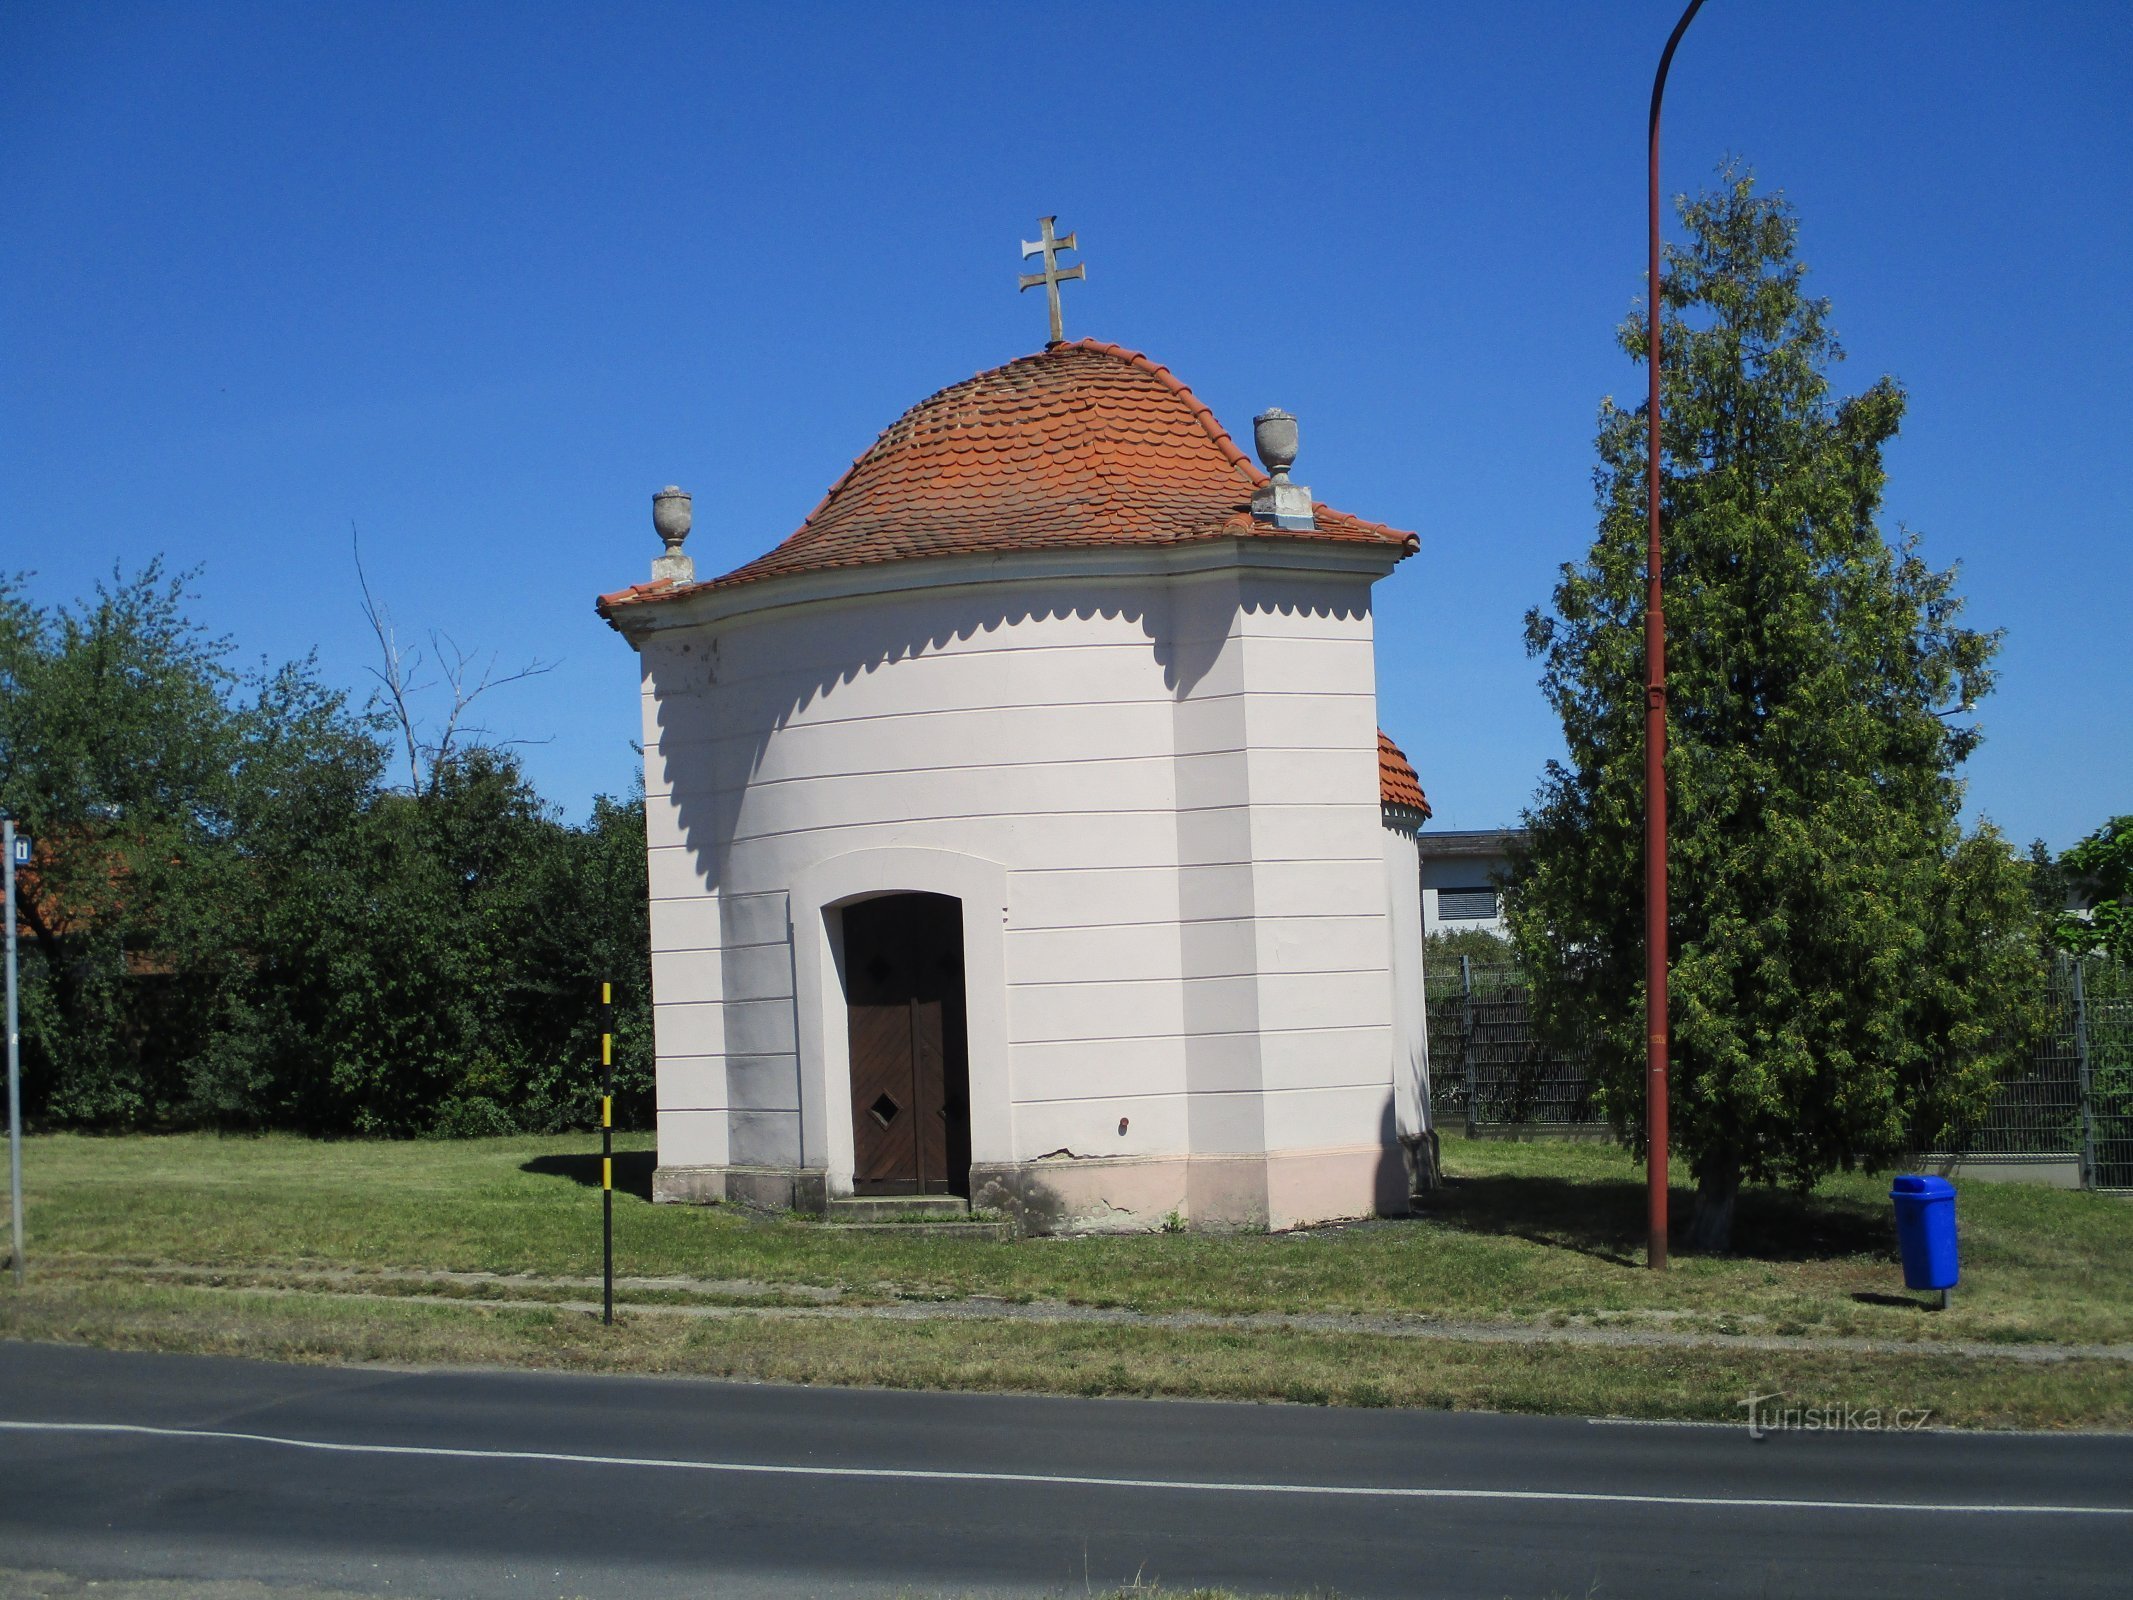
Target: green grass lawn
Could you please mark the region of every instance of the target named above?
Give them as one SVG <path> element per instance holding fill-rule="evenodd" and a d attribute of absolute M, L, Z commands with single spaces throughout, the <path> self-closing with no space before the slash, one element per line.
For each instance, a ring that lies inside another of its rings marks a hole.
<path fill-rule="evenodd" d="M 1832 1332 L 1888 1338 L 2133 1342 L 2133 1203 L 2017 1184 L 1966 1185 L 1959 1200 L 1965 1282 L 1945 1315 L 1905 1302 L 1884 1178 L 1833 1179 L 1808 1198 L 1751 1190 L 1740 1201 L 1737 1257 L 1677 1257 L 1665 1275 L 1640 1268 L 1645 1203 L 1640 1170 L 1616 1147 L 1594 1144 L 1446 1140 L 1450 1186 L 1420 1218 L 1273 1235 L 1158 1234 L 989 1243 L 900 1233 L 846 1236 L 805 1221 L 768 1219 L 736 1209 L 649 1204 L 650 1136 L 622 1136 L 615 1207 L 618 1272 L 838 1287 L 862 1297 L 994 1296 L 1161 1310 L 1401 1313 L 1490 1320 L 1606 1315 L 1672 1326 L 1701 1319 L 1786 1332 Z M 583 1137 L 401 1143 L 203 1136 L 104 1138 L 60 1134 L 26 1144 L 30 1258 L 231 1266 L 427 1267 L 571 1277 L 600 1270 L 597 1162 Z"/>
<path fill-rule="evenodd" d="M 2133 1424 L 2133 1365 L 2122 1362 L 2013 1363 L 1913 1352 L 1608 1349 L 1401 1341 L 1360 1331 L 1224 1330 L 981 1322 L 851 1323 L 740 1315 L 705 1319 L 626 1315 L 627 1333 L 550 1305 L 357 1302 L 316 1293 L 333 1273 L 429 1269 L 567 1278 L 599 1271 L 597 1162 L 585 1137 L 423 1143 L 53 1135 L 26 1144 L 30 1295 L 0 1298 L 0 1333 L 354 1359 L 509 1361 L 834 1381 L 1463 1405 L 1657 1415 L 1736 1415 L 1739 1395 L 1777 1388 L 1933 1404 L 1956 1421 Z M 2133 1343 L 2133 1206 L 2120 1199 L 2015 1185 L 1966 1185 L 1959 1200 L 1965 1278 L 1950 1312 L 1929 1312 L 1901 1289 L 1884 1178 L 1833 1179 L 1808 1198 L 1751 1191 L 1740 1202 L 1737 1257 L 1678 1257 L 1666 1275 L 1640 1267 L 1642 1174 L 1608 1145 L 1447 1140 L 1448 1187 L 1421 1217 L 1280 1235 L 1151 1235 L 1001 1242 L 928 1237 L 922 1228 L 854 1235 L 731 1209 L 651 1206 L 649 1137 L 623 1137 L 616 1204 L 617 1270 L 627 1276 L 742 1281 L 760 1305 L 836 1294 L 848 1304 L 989 1297 L 1154 1311 L 1344 1313 L 1653 1330 L 1986 1343 Z M 583 1299 L 583 1289 L 455 1286 L 455 1294 Z M 630 1290 L 624 1306 L 691 1299 L 690 1291 Z M 432 1293 L 422 1286 L 364 1278 L 380 1294 Z"/>

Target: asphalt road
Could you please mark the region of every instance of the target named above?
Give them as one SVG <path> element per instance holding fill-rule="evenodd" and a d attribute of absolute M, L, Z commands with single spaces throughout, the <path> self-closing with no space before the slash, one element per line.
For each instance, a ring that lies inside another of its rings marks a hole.
<path fill-rule="evenodd" d="M 0 1343 L 0 1569 L 55 1569 L 86 1579 L 247 1578 L 278 1587 L 447 1596 L 1088 1594 L 1131 1583 L 1370 1596 L 2068 1596 L 2128 1594 L 2133 1572 L 2133 1437 L 1801 1432 L 1752 1439 L 1744 1428 L 1626 1425 L 1509 1416 L 812 1389 L 530 1373 L 386 1372 Z"/>

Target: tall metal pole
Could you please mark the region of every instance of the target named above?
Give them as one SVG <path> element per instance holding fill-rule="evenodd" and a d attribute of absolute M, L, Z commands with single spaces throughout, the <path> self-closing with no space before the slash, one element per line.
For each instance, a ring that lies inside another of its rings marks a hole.
<path fill-rule="evenodd" d="M 1646 636 L 1646 767 L 1645 888 L 1646 894 L 1648 1267 L 1664 1271 L 1668 1262 L 1668 1111 L 1669 1057 L 1667 813 L 1665 775 L 1667 693 L 1666 689 L 1661 532 L 1661 353 L 1660 122 L 1664 87 L 1675 50 L 1704 0 L 1691 0 L 1666 43 L 1654 80 L 1648 120 L 1648 554 Z"/>
<path fill-rule="evenodd" d="M 16 826 L 11 818 L 0 822 L 0 847 L 4 847 L 5 955 L 7 1046 L 7 1087 L 10 1163 L 11 1231 L 11 1262 L 18 1288 L 25 1282 L 25 1254 L 22 1192 L 17 940 L 15 846 Z"/>

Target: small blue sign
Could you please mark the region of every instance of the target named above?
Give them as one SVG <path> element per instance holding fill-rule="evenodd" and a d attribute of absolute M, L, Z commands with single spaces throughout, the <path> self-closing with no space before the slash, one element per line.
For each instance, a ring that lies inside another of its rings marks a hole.
<path fill-rule="evenodd" d="M 33 840 L 25 834 L 17 833 L 13 841 L 13 863 L 18 866 L 28 866 L 32 859 Z"/>

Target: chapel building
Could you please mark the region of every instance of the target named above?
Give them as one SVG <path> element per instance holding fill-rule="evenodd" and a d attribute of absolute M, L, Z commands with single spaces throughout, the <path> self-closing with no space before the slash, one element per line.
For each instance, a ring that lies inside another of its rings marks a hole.
<path fill-rule="evenodd" d="M 1429 810 L 1412 768 L 1377 726 L 1371 589 L 1416 547 L 1415 536 L 1327 508 L 1288 478 L 1295 422 L 1277 411 L 1257 420 L 1263 473 L 1168 369 L 1118 345 L 1064 341 L 938 392 L 892 424 L 782 545 L 720 577 L 696 581 L 681 491 L 655 497 L 666 545 L 652 581 L 600 597 L 599 610 L 641 656 L 658 1102 L 657 1198 L 824 1210 L 844 1195 L 951 1194 L 1006 1213 L 1028 1230 L 1289 1226 L 1407 1209 L 1408 1159 L 1428 1121 L 1416 832 Z"/>

